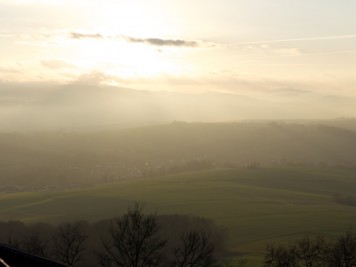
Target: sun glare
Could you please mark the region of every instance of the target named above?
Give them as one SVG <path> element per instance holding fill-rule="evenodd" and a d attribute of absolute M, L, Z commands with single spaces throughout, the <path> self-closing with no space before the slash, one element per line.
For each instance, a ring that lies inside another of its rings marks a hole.
<path fill-rule="evenodd" d="M 177 49 L 165 47 L 152 46 L 142 43 L 130 43 L 124 38 L 162 38 L 173 39 L 179 36 L 174 26 L 164 19 L 168 14 L 161 5 L 156 5 L 152 2 L 148 3 L 144 1 L 113 1 L 109 0 L 110 5 L 102 5 L 102 2 L 94 0 L 87 3 L 84 1 L 79 2 L 77 8 L 84 8 L 88 22 L 88 27 L 82 30 L 95 34 L 98 33 L 104 38 L 94 39 L 85 39 L 71 40 L 70 43 L 72 51 L 68 51 L 70 61 L 75 60 L 74 64 L 85 70 L 94 69 L 126 78 L 143 77 L 155 77 L 166 74 L 177 75 L 182 70 L 176 55 L 184 52 Z M 159 0 L 155 0 L 153 2 L 159 2 Z"/>
<path fill-rule="evenodd" d="M 123 41 L 115 40 L 76 40 L 76 49 L 71 51 L 67 56 L 76 62 L 74 64 L 85 70 L 100 70 L 113 75 L 125 78 L 129 78 L 142 77 L 146 78 L 151 77 L 156 77 L 167 74 L 174 75 L 178 75 L 181 69 L 179 63 L 175 59 L 177 51 L 172 51 L 175 49 L 165 49 L 161 50 L 155 47 L 144 44 L 134 44 Z"/>
<path fill-rule="evenodd" d="M 178 34 L 174 26 L 165 18 L 167 15 L 167 11 L 159 4 L 154 5 L 156 1 L 111 1 L 112 5 L 108 6 L 102 5 L 101 1 L 97 1 L 95 5 L 91 6 L 91 12 L 88 12 L 88 19 L 93 23 L 93 27 L 109 34 L 120 34 L 133 37 L 144 37 L 151 38 L 170 35 L 170 36 Z M 96 14 L 96 19 L 92 22 L 92 14 Z"/>

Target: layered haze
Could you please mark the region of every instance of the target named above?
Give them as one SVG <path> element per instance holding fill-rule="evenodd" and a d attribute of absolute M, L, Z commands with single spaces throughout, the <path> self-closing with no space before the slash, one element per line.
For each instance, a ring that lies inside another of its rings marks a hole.
<path fill-rule="evenodd" d="M 300 91 L 290 88 L 282 88 L 261 96 L 253 96 L 238 94 L 211 92 L 192 93 L 136 90 L 126 88 L 91 84 L 75 83 L 63 85 L 55 85 L 47 83 L 15 84 L 10 83 L 2 83 L 0 91 L 0 130 L 5 131 L 72 130 L 81 130 L 114 127 L 127 127 L 166 123 L 176 120 L 181 121 L 195 121 L 204 122 L 253 120 L 260 119 L 325 119 L 335 117 L 342 117 L 355 114 L 354 109 L 355 98 L 335 95 L 325 95 L 309 92 Z"/>
<path fill-rule="evenodd" d="M 304 265 L 303 253 L 317 249 L 317 266 L 333 266 L 344 238 L 356 245 L 356 235 L 346 230 L 356 227 L 356 1 L 312 0 L 74 0 L 0 0 L 0 250 L 4 245 L 45 257 L 73 266 L 128 265 L 125 259 L 135 255 L 134 262 L 157 263 L 163 266 L 185 266 L 188 258 L 199 266 L 275 266 Z M 63 251 L 77 251 L 76 260 L 58 259 L 61 240 L 74 240 Z M 120 241 L 128 245 L 127 255 L 121 254 Z M 344 255 L 356 258 L 355 249 Z M 17 265 L 1 255 L 1 259 L 13 266 Z M 274 251 L 282 264 L 271 258 Z M 202 263 L 193 255 L 206 258 Z"/>
<path fill-rule="evenodd" d="M 0 130 L 10 131 L 17 130 L 57 129 L 109 125 L 133 125 L 176 120 L 193 121 L 232 121 L 248 119 L 319 119 L 356 116 L 355 100 L 356 96 L 354 71 L 356 66 L 356 19 L 352 11 L 356 8 L 355 1 L 301 1 L 295 2 L 276 0 L 267 2 L 259 0 L 247 1 L 169 1 L 156 0 L 152 1 L 42 1 L 38 0 L 18 1 L 0 0 L 0 104 Z"/>

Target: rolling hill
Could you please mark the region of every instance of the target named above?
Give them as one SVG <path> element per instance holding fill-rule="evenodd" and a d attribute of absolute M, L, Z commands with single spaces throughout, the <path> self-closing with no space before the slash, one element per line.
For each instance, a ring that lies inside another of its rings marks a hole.
<path fill-rule="evenodd" d="M 48 192 L 5 194 L 0 196 L 0 220 L 21 220 L 27 222 L 43 221 L 54 223 L 69 220 L 78 220 L 82 219 L 94 221 L 115 216 L 124 212 L 130 204 L 137 200 L 146 203 L 146 211 L 156 211 L 160 214 L 190 214 L 213 219 L 220 225 L 227 228 L 229 237 L 227 246 L 234 252 L 242 254 L 248 257 L 259 257 L 264 250 L 267 242 L 288 240 L 299 237 L 307 233 L 324 234 L 331 238 L 355 225 L 356 219 L 355 207 L 341 205 L 334 202 L 333 194 L 353 194 L 356 190 L 356 170 L 320 168 L 284 167 L 273 168 L 243 169 L 226 169 L 187 173 L 167 176 L 126 180 L 121 182 L 84 189 Z"/>
<path fill-rule="evenodd" d="M 0 134 L 0 181 L 2 185 L 8 184 L 33 186 L 41 184 L 52 185 L 85 184 L 94 184 L 136 177 L 163 175 L 195 162 L 208 162 L 209 168 L 220 168 L 226 166 L 240 167 L 256 162 L 265 166 L 270 166 L 274 164 L 316 165 L 354 167 L 356 163 L 356 132 L 350 129 L 355 122 L 351 120 L 348 124 L 349 128 L 320 124 L 285 123 L 281 122 L 193 123 L 175 122 L 170 124 L 150 126 L 135 128 L 88 132 L 64 132 L 4 133 Z"/>

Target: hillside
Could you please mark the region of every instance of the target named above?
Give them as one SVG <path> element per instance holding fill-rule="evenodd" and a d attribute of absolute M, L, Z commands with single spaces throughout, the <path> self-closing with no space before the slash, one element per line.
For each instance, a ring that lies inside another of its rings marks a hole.
<path fill-rule="evenodd" d="M 117 181 L 123 179 L 162 175 L 173 172 L 226 167 L 241 167 L 255 162 L 264 166 L 279 165 L 313 165 L 352 167 L 356 166 L 356 131 L 329 125 L 274 122 L 206 123 L 190 123 L 176 122 L 171 124 L 136 128 L 89 132 L 36 132 L 24 134 L 8 133 L 0 133 L 0 179 L 2 185 L 32 186 L 47 185 L 64 186 L 73 185 L 89 185 Z M 349 126 L 355 123 L 351 120 Z"/>
<path fill-rule="evenodd" d="M 228 229 L 228 247 L 234 252 L 246 254 L 250 257 L 262 253 L 267 242 L 295 238 L 307 233 L 321 233 L 331 237 L 338 234 L 351 227 L 355 227 L 356 218 L 355 207 L 337 204 L 334 200 L 334 194 L 353 194 L 356 190 L 356 171 L 339 169 L 311 168 L 303 168 L 299 167 L 287 168 L 273 168 L 215 170 L 152 178 L 128 180 L 108 185 L 103 185 L 85 189 L 53 192 L 8 194 L 0 196 L 0 220 L 22 220 L 26 222 L 43 221 L 57 223 L 62 221 L 83 219 L 93 221 L 118 215 L 125 211 L 130 204 L 136 200 L 145 202 L 147 211 L 156 211 L 160 214 L 190 214 L 213 219 L 219 224 Z"/>

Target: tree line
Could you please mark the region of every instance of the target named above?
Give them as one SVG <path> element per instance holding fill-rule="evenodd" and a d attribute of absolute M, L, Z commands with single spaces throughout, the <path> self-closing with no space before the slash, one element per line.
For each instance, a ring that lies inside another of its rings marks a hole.
<path fill-rule="evenodd" d="M 144 214 L 143 205 L 136 203 L 126 211 L 126 213 L 109 220 L 105 220 L 92 224 L 85 222 L 69 222 L 54 226 L 42 223 L 28 226 L 20 222 L 0 222 L 0 241 L 14 248 L 20 249 L 39 256 L 54 260 L 69 266 L 79 267 L 83 266 L 122 267 L 240 267 L 248 265 L 246 260 L 240 260 L 236 262 L 225 258 L 228 252 L 224 245 L 226 237 L 226 230 L 219 227 L 211 220 L 203 218 L 184 215 L 158 215 L 154 213 Z M 267 245 L 262 266 L 267 267 L 356 267 L 356 234 L 349 230 L 333 241 L 329 241 L 323 236 L 307 236 L 288 245 L 272 244 Z"/>
<path fill-rule="evenodd" d="M 289 245 L 268 245 L 265 253 L 264 264 L 265 267 L 356 267 L 356 235 L 353 231 L 348 231 L 338 237 L 336 241 L 327 241 L 324 236 L 311 237 L 307 236 L 298 240 L 294 243 Z"/>
<path fill-rule="evenodd" d="M 132 207 L 128 208 L 127 212 L 121 216 L 91 224 L 87 222 L 69 222 L 54 226 L 42 223 L 30 226 L 17 222 L 0 223 L 0 240 L 12 247 L 71 266 L 136 267 L 200 267 L 217 266 L 219 255 L 224 253 L 224 243 L 227 231 L 217 226 L 212 220 L 185 215 L 170 215 L 144 214 L 142 204 L 135 203 Z"/>

